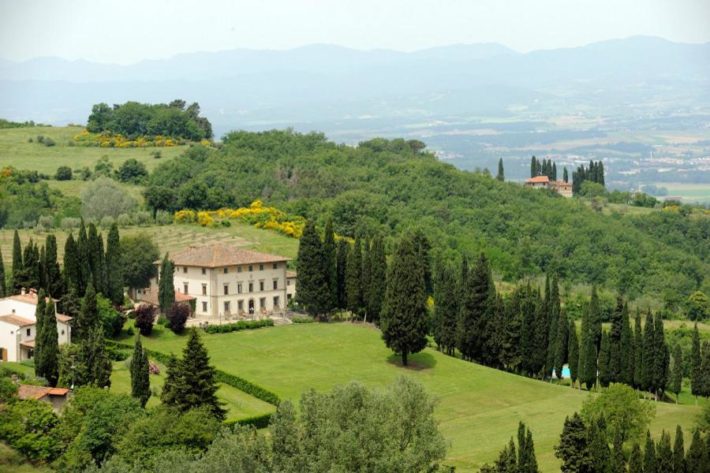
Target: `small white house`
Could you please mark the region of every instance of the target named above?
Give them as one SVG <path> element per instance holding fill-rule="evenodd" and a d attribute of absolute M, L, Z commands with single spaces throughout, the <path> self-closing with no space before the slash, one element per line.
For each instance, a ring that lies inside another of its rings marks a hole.
<path fill-rule="evenodd" d="M 36 330 L 36 321 L 35 314 L 38 298 L 36 292 L 32 291 L 0 299 L 0 360 L 16 362 L 31 359 L 34 353 Z M 71 317 L 62 314 L 56 313 L 57 323 L 58 341 L 60 345 L 71 342 Z"/>

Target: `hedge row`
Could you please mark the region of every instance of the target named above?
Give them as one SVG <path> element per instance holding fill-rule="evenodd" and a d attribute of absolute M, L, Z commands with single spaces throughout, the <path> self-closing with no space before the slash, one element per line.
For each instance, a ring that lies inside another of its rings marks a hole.
<path fill-rule="evenodd" d="M 249 425 L 253 426 L 258 429 L 265 428 L 269 426 L 271 420 L 272 414 L 269 413 L 237 420 L 229 420 L 224 423 L 229 426 L 238 425 Z"/>
<path fill-rule="evenodd" d="M 269 319 L 263 319 L 265 320 L 240 321 L 233 323 L 218 325 L 208 325 L 204 327 L 204 331 L 211 334 L 222 333 L 226 333 L 244 330 L 256 329 L 266 327 L 272 327 L 274 324 L 273 320 Z"/>
<path fill-rule="evenodd" d="M 292 323 L 297 324 L 314 323 L 315 321 L 316 320 L 312 317 L 308 316 L 292 316 L 291 319 Z"/>

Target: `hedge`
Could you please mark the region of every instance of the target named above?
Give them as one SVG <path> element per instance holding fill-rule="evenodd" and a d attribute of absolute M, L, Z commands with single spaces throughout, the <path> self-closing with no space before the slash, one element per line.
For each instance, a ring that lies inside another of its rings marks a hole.
<path fill-rule="evenodd" d="M 263 319 L 265 320 L 244 321 L 240 321 L 233 323 L 218 325 L 207 325 L 202 329 L 207 333 L 213 334 L 220 333 L 227 333 L 237 331 L 255 329 L 266 327 L 272 327 L 274 324 L 273 320 L 269 319 Z"/>
<path fill-rule="evenodd" d="M 312 317 L 308 316 L 292 316 L 291 319 L 292 323 L 297 324 L 314 323 L 315 321 L 316 320 Z"/>
<path fill-rule="evenodd" d="M 240 425 L 249 425 L 253 426 L 258 429 L 265 428 L 269 426 L 271 419 L 273 414 L 269 413 L 268 414 L 264 414 L 241 419 L 237 420 L 229 420 L 224 423 L 229 426 Z"/>

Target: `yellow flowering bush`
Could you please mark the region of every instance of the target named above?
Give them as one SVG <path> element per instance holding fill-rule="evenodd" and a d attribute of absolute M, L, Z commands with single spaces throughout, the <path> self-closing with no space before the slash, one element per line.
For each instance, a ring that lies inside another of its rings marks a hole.
<path fill-rule="evenodd" d="M 132 140 L 120 134 L 115 134 L 107 132 L 99 133 L 90 133 L 85 129 L 73 137 L 74 143 L 83 146 L 96 146 L 104 148 L 122 148 L 145 147 L 171 147 L 186 144 L 186 140 L 167 137 L 159 135 L 153 136 L 140 136 Z M 211 141 L 202 139 L 200 143 L 206 146 L 212 145 Z"/>
<path fill-rule="evenodd" d="M 175 213 L 174 218 L 175 223 L 194 223 L 197 219 L 196 214 L 193 210 L 187 209 L 183 209 L 185 210 L 180 210 Z"/>
<path fill-rule="evenodd" d="M 204 227 L 209 226 L 213 226 L 214 222 L 214 221 L 212 217 L 208 211 L 201 211 L 197 213 L 197 223 L 202 226 Z"/>

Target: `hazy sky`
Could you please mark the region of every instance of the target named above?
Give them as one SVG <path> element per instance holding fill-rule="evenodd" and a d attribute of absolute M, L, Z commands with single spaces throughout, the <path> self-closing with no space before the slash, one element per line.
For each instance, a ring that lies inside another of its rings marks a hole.
<path fill-rule="evenodd" d="M 81 58 L 101 62 L 128 63 L 146 59 L 169 57 L 182 52 L 211 51 L 239 48 L 284 49 L 314 43 L 330 43 L 361 49 L 386 48 L 406 51 L 455 43 L 498 42 L 520 51 L 581 45 L 600 40 L 638 35 L 654 35 L 681 42 L 710 42 L 710 0 L 234 0 L 113 0 L 0 0 L 0 58 L 22 60 L 40 56 L 56 56 L 71 59 Z"/>

